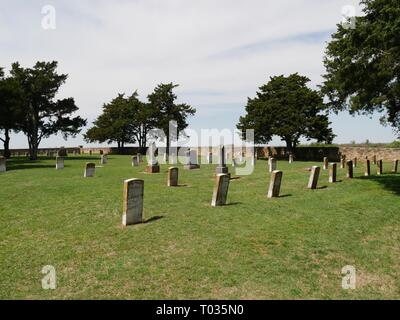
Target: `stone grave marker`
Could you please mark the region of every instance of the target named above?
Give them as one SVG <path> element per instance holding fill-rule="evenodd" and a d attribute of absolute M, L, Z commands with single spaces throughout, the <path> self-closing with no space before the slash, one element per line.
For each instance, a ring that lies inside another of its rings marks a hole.
<path fill-rule="evenodd" d="M 323 170 L 328 170 L 328 159 L 329 158 L 325 157 L 323 159 Z"/>
<path fill-rule="evenodd" d="M 336 183 L 337 181 L 337 164 L 335 163 L 330 163 L 329 166 L 329 182 L 332 183 Z"/>
<path fill-rule="evenodd" d="M 280 189 L 282 178 L 283 172 L 278 170 L 276 170 L 272 172 L 270 182 L 267 198 L 268 196 L 268 198 L 279 197 Z"/>
<path fill-rule="evenodd" d="M 95 171 L 95 163 L 86 163 L 85 168 L 84 177 L 94 177 Z"/>
<path fill-rule="evenodd" d="M 101 156 L 100 163 L 103 165 L 107 164 L 107 159 L 108 161 L 107 156 L 107 155 L 102 154 Z"/>
<path fill-rule="evenodd" d="M 143 207 L 144 185 L 144 181 L 139 179 L 130 179 L 124 181 L 123 206 L 122 224 L 125 226 L 134 224 L 143 223 Z"/>
<path fill-rule="evenodd" d="M 227 174 L 229 171 L 228 167 L 226 166 L 225 157 L 225 147 L 223 146 L 221 146 L 219 152 L 219 163 L 216 169 L 216 174 Z"/>
<path fill-rule="evenodd" d="M 310 189 L 315 189 L 317 188 L 318 180 L 320 172 L 320 167 L 318 166 L 313 166 L 311 169 L 311 173 L 309 178 L 308 187 Z"/>
<path fill-rule="evenodd" d="M 135 167 L 139 166 L 139 161 L 138 156 L 132 156 L 132 166 Z"/>
<path fill-rule="evenodd" d="M 170 187 L 174 187 L 178 186 L 178 177 L 179 169 L 176 167 L 170 167 L 168 171 L 168 178 L 167 185 Z"/>
<path fill-rule="evenodd" d="M 377 175 L 382 175 L 383 173 L 383 160 L 378 160 L 377 163 Z"/>
<path fill-rule="evenodd" d="M 397 160 L 393 160 L 392 167 L 392 173 L 397 173 L 398 171 L 398 160 L 396 159 Z"/>
<path fill-rule="evenodd" d="M 277 162 L 275 158 L 271 157 L 270 159 L 269 157 L 269 172 L 271 173 L 276 170 L 277 170 Z"/>
<path fill-rule="evenodd" d="M 160 167 L 157 160 L 155 155 L 156 147 L 155 143 L 154 142 L 150 144 L 149 149 L 149 162 L 147 166 L 146 167 L 146 172 L 149 173 L 159 173 L 160 171 Z"/>
<path fill-rule="evenodd" d="M 353 177 L 353 162 L 354 161 L 350 160 L 346 162 L 347 166 L 347 178 L 348 178 L 352 179 Z"/>
<path fill-rule="evenodd" d="M 6 167 L 6 158 L 2 156 L 0 156 L 0 172 L 6 172 L 7 168 Z"/>
<path fill-rule="evenodd" d="M 64 157 L 58 156 L 56 158 L 56 170 L 59 170 L 64 169 Z"/>
<path fill-rule="evenodd" d="M 370 168 L 370 160 L 366 159 L 368 160 L 365 161 L 364 176 L 369 177 L 371 173 Z"/>
<path fill-rule="evenodd" d="M 229 174 L 217 174 L 216 177 L 212 200 L 211 204 L 213 207 L 226 205 L 227 199 L 228 190 L 229 186 L 230 178 Z"/>

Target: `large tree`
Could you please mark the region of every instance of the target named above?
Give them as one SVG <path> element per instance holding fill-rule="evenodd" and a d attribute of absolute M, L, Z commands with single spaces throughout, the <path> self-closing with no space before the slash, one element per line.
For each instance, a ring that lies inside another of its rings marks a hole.
<path fill-rule="evenodd" d="M 136 128 L 133 120 L 135 115 L 135 105 L 137 93 L 135 93 L 129 99 L 125 98 L 124 94 L 120 94 L 109 103 L 103 105 L 103 112 L 93 123 L 94 126 L 88 130 L 84 136 L 87 142 L 94 142 L 96 141 L 101 143 L 105 142 L 110 143 L 116 142 L 118 147 L 118 151 L 122 153 L 125 144 L 136 142 L 135 135 Z"/>
<path fill-rule="evenodd" d="M 360 2 L 363 9 L 363 15 L 352 19 L 352 23 L 338 24 L 336 33 L 332 34 L 332 39 L 327 47 L 324 62 L 326 69 L 325 80 L 321 89 L 328 99 L 330 108 L 336 112 L 344 110 L 349 110 L 351 114 L 359 113 L 364 114 L 370 114 L 377 111 L 384 113 L 381 119 L 384 124 L 389 124 L 400 132 L 400 85 L 399 81 L 400 71 L 400 6 L 398 0 L 365 0 Z"/>
<path fill-rule="evenodd" d="M 177 140 L 182 131 L 188 126 L 187 117 L 195 114 L 196 109 L 186 103 L 176 104 L 175 101 L 177 97 L 172 90 L 179 86 L 172 83 L 166 84 L 159 84 L 150 95 L 148 95 L 149 104 L 156 117 L 156 128 L 163 130 L 166 136 L 166 140 L 167 154 L 169 150 L 171 137 L 173 141 Z M 176 121 L 176 135 L 170 134 L 169 129 L 169 121 Z"/>
<path fill-rule="evenodd" d="M 23 68 L 17 63 L 12 64 L 11 74 L 18 82 L 23 91 L 23 106 L 24 118 L 20 125 L 21 130 L 27 135 L 31 161 L 37 159 L 38 147 L 43 138 L 47 138 L 54 134 L 61 133 L 65 139 L 69 136 L 74 136 L 80 132 L 81 128 L 86 125 L 86 120 L 78 116 L 72 118 L 72 114 L 78 110 L 73 98 L 67 98 L 59 100 L 54 99 L 61 85 L 66 82 L 67 74 L 57 74 L 57 61 L 51 62 L 37 62 L 33 68 Z"/>
<path fill-rule="evenodd" d="M 288 151 L 291 153 L 298 143 L 301 136 L 307 139 L 315 139 L 319 142 L 324 142 L 331 143 L 334 137 L 332 131 L 329 127 L 330 123 L 325 108 L 322 98 L 318 92 L 307 87 L 307 83 L 310 81 L 307 77 L 301 76 L 296 73 L 286 77 L 282 75 L 281 76 L 271 77 L 269 82 L 259 88 L 260 90 L 253 99 L 249 98 L 246 108 L 246 115 L 241 117 L 236 127 L 244 133 L 246 129 L 254 129 L 254 135 L 255 143 L 268 143 L 274 135 L 279 136 L 286 144 Z"/>
<path fill-rule="evenodd" d="M 10 133 L 13 131 L 18 131 L 19 125 L 23 118 L 22 107 L 22 98 L 23 94 L 21 88 L 18 83 L 14 78 L 10 77 L 4 77 L 4 73 L 0 67 L 0 131 L 2 131 L 5 137 L 0 137 L 0 139 L 3 143 L 4 147 L 4 156 L 8 158 L 10 155 L 9 144 L 10 146 Z"/>

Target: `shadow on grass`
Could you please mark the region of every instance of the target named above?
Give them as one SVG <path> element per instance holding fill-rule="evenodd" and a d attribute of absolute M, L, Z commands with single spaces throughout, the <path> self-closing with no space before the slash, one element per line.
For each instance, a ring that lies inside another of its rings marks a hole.
<path fill-rule="evenodd" d="M 293 195 L 291 194 L 286 194 L 284 195 L 280 195 L 279 198 L 283 198 L 290 197 Z"/>
<path fill-rule="evenodd" d="M 155 216 L 150 218 L 149 218 L 143 221 L 143 224 L 145 224 L 153 222 L 161 219 L 165 217 L 163 216 Z"/>
<path fill-rule="evenodd" d="M 379 175 L 374 176 L 364 177 L 365 176 L 355 178 L 355 179 L 364 180 L 371 180 L 380 184 L 386 189 L 391 191 L 400 196 L 400 175 L 393 174 L 387 173 L 389 174 L 385 174 L 378 176 Z"/>
<path fill-rule="evenodd" d="M 233 202 L 225 204 L 225 206 L 230 206 L 239 205 L 243 203 L 241 202 Z"/>
<path fill-rule="evenodd" d="M 47 163 L 42 163 L 42 159 L 35 160 L 23 159 L 19 159 L 11 158 L 13 159 L 7 161 L 7 171 L 21 170 L 32 169 L 51 168 L 55 168 L 55 163 L 54 161 L 54 165 L 46 164 Z"/>
<path fill-rule="evenodd" d="M 318 190 L 325 189 L 329 188 L 326 186 L 322 186 L 315 188 Z"/>

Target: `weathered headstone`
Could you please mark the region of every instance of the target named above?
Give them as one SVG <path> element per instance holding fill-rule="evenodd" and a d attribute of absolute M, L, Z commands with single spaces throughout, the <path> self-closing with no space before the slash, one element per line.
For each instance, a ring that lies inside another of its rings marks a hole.
<path fill-rule="evenodd" d="M 143 222 L 143 205 L 144 185 L 144 181 L 139 179 L 130 179 L 124 181 L 123 207 L 122 223 L 124 226 L 141 223 Z"/>
<path fill-rule="evenodd" d="M 0 156 L 0 172 L 6 172 L 6 158 L 2 156 Z"/>
<path fill-rule="evenodd" d="M 216 174 L 225 174 L 229 172 L 229 170 L 227 166 L 226 167 L 225 156 L 225 147 L 223 146 L 220 147 L 219 156 L 219 163 L 216 169 Z"/>
<path fill-rule="evenodd" d="M 353 167 L 356 168 L 358 163 L 357 162 L 358 160 L 356 156 L 353 161 Z"/>
<path fill-rule="evenodd" d="M 393 160 L 392 167 L 392 173 L 397 173 L 398 171 L 398 160 L 396 159 L 397 160 Z"/>
<path fill-rule="evenodd" d="M 336 183 L 337 181 L 337 164 L 335 163 L 330 163 L 329 166 L 329 183 Z"/>
<path fill-rule="evenodd" d="M 57 156 L 56 159 L 56 170 L 60 170 L 64 168 L 64 158 L 59 156 Z"/>
<path fill-rule="evenodd" d="M 184 165 L 184 169 L 187 170 L 199 169 L 200 167 L 198 163 L 197 151 L 188 149 L 190 150 L 186 151 L 186 164 Z"/>
<path fill-rule="evenodd" d="M 270 159 L 269 157 L 269 172 L 271 173 L 276 170 L 277 170 L 277 163 L 276 159 L 271 157 Z"/>
<path fill-rule="evenodd" d="M 233 158 L 232 161 L 232 166 L 235 167 L 237 166 L 237 162 L 236 158 Z"/>
<path fill-rule="evenodd" d="M 340 161 L 340 168 L 343 169 L 345 168 L 346 164 L 346 156 L 344 155 L 342 155 Z"/>
<path fill-rule="evenodd" d="M 329 158 L 325 157 L 323 159 L 323 168 L 324 170 L 328 170 L 328 166 L 329 162 L 328 164 L 328 159 Z"/>
<path fill-rule="evenodd" d="M 268 198 L 279 197 L 280 189 L 282 178 L 283 172 L 278 170 L 276 170 L 272 172 L 270 182 L 267 198 L 268 196 Z"/>
<path fill-rule="evenodd" d="M 347 166 L 347 178 L 348 178 L 352 179 L 353 177 L 353 162 L 354 161 L 350 160 L 346 162 Z"/>
<path fill-rule="evenodd" d="M 85 168 L 84 177 L 94 177 L 95 171 L 95 163 L 86 163 Z"/>
<path fill-rule="evenodd" d="M 294 161 L 293 154 L 289 154 L 289 164 L 292 164 Z"/>
<path fill-rule="evenodd" d="M 377 163 L 377 175 L 382 175 L 383 173 L 383 160 L 378 160 Z"/>
<path fill-rule="evenodd" d="M 137 154 L 136 156 L 132 156 L 132 166 L 134 167 L 139 166 L 139 160 Z"/>
<path fill-rule="evenodd" d="M 370 160 L 367 159 L 365 162 L 365 167 L 364 176 L 369 177 L 371 173 L 370 168 Z"/>
<path fill-rule="evenodd" d="M 167 184 L 169 187 L 173 187 L 178 186 L 178 174 L 179 172 L 177 167 L 170 167 L 168 171 L 168 180 Z"/>
<path fill-rule="evenodd" d="M 212 164 L 213 160 L 212 162 L 212 156 L 213 156 L 211 152 L 210 151 L 207 155 L 207 162 L 208 164 Z"/>
<path fill-rule="evenodd" d="M 318 180 L 320 172 L 320 167 L 318 166 L 313 166 L 311 169 L 311 173 L 309 178 L 308 187 L 310 189 L 315 189 L 317 188 Z"/>
<path fill-rule="evenodd" d="M 107 164 L 107 155 L 102 154 L 101 156 L 100 163 L 103 165 Z"/>
<path fill-rule="evenodd" d="M 251 166 L 253 166 L 254 167 L 256 163 L 256 158 L 253 154 L 251 157 Z"/>
<path fill-rule="evenodd" d="M 159 173 L 160 171 L 160 167 L 157 160 L 155 155 L 156 147 L 155 143 L 154 142 L 150 144 L 149 149 L 149 159 L 148 164 L 146 167 L 146 172 L 149 173 Z"/>
<path fill-rule="evenodd" d="M 216 177 L 215 185 L 214 187 L 212 200 L 211 204 L 213 207 L 226 205 L 228 190 L 229 186 L 230 178 L 229 174 L 217 174 Z"/>

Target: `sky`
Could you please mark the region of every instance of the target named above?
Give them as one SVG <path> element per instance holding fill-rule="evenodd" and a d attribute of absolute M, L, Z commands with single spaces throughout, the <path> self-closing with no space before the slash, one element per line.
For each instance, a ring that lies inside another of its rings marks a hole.
<path fill-rule="evenodd" d="M 189 119 L 189 128 L 198 132 L 202 129 L 234 129 L 244 110 L 248 97 L 254 97 L 259 87 L 267 82 L 272 75 L 287 75 L 297 72 L 310 78 L 310 87 L 315 88 L 321 81 L 324 73 L 323 58 L 327 42 L 346 12 L 353 7 L 355 14 L 362 14 L 357 0 L 189 0 L 112 0 L 82 0 L 46 1 L 0 0 L 0 65 L 8 70 L 13 62 L 18 61 L 23 67 L 31 67 L 37 61 L 59 61 L 58 72 L 68 74 L 67 82 L 61 87 L 57 98 L 74 97 L 80 115 L 88 120 L 88 128 L 101 111 L 102 105 L 121 93 L 130 94 L 136 90 L 143 102 L 157 84 L 172 82 L 180 85 L 176 90 L 178 101 L 188 103 L 197 109 L 196 115 Z M 381 126 L 378 114 L 371 118 L 363 116 L 352 117 L 346 113 L 329 116 L 336 136 L 334 143 L 364 142 L 368 139 L 372 142 L 391 142 L 396 138 L 391 128 Z M 81 134 L 66 141 L 60 136 L 54 136 L 42 141 L 41 147 L 52 147 L 86 145 Z M 21 134 L 13 134 L 10 148 L 26 148 L 27 144 L 25 136 Z M 48 5 L 55 10 L 55 28 L 48 28 L 49 16 Z M 269 145 L 284 145 L 277 136 Z"/>

